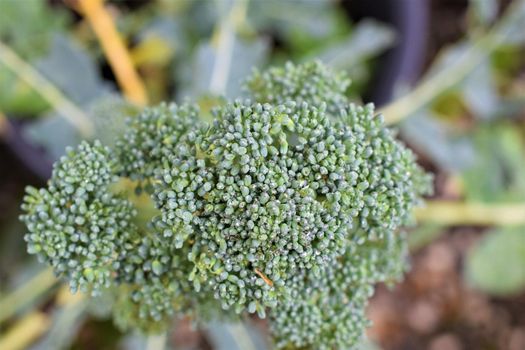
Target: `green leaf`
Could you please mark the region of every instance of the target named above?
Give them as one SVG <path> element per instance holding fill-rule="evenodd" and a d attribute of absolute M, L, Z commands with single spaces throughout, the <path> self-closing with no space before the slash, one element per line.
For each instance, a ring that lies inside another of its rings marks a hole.
<path fill-rule="evenodd" d="M 168 61 L 173 61 L 173 56 L 178 55 L 185 54 L 189 51 L 187 34 L 182 26 L 181 21 L 164 15 L 154 18 L 148 26 L 141 31 L 138 39 L 140 43 L 132 50 L 132 57 L 136 65 L 139 65 L 144 62 L 163 65 Z"/>
<path fill-rule="evenodd" d="M 315 1 L 305 0 L 286 1 L 276 0 L 267 0 L 265 1 L 252 1 L 249 6 L 248 15 L 251 22 L 258 28 L 262 30 L 273 30 L 278 32 L 280 37 L 284 37 L 292 41 L 294 36 L 299 33 L 303 36 L 318 38 L 325 38 L 338 30 L 336 17 L 338 16 L 337 9 L 330 0 L 319 0 Z"/>
<path fill-rule="evenodd" d="M 475 117 L 485 120 L 493 118 L 496 114 L 500 100 L 489 61 L 485 61 L 470 73 L 462 84 L 462 94 L 467 104 Z"/>
<path fill-rule="evenodd" d="M 23 130 L 23 134 L 30 142 L 43 147 L 52 160 L 56 160 L 63 155 L 67 146 L 73 146 L 78 144 L 81 139 L 74 127 L 58 114 L 56 113 L 52 113 L 42 117 L 27 125 Z"/>
<path fill-rule="evenodd" d="M 98 69 L 94 61 L 83 49 L 70 39 L 62 35 L 58 35 L 53 38 L 50 54 L 44 58 L 36 62 L 35 67 L 60 89 L 67 96 L 74 102 L 84 105 L 109 92 L 109 87 L 105 85 L 99 74 Z"/>
<path fill-rule="evenodd" d="M 478 128 L 474 136 L 476 155 L 473 165 L 462 174 L 465 187 L 466 200 L 488 202 L 515 201 L 521 201 L 525 200 L 525 153 L 525 144 L 522 133 L 511 124 L 503 124 L 497 125 L 489 124 L 483 127 Z"/>
<path fill-rule="evenodd" d="M 45 1 L 39 0 L 25 0 L 21 1 L 11 0 L 1 1 L 0 22 L 0 40 L 11 47 L 21 56 L 25 59 L 31 59 L 42 55 L 47 52 L 52 35 L 58 32 L 64 31 L 69 20 L 67 13 L 59 8 L 51 9 Z"/>
<path fill-rule="evenodd" d="M 498 13 L 498 0 L 470 0 L 469 10 L 472 20 L 475 24 L 479 24 L 483 26 L 488 26 L 496 17 Z"/>
<path fill-rule="evenodd" d="M 59 8 L 51 9 L 44 0 L 26 0 L 22 1 L 8 0 L 1 3 L 0 18 L 0 41 L 9 46 L 24 59 L 31 61 L 49 52 L 50 43 L 53 35 L 64 31 L 69 20 L 67 13 Z M 46 109 L 49 105 L 30 86 L 19 80 L 16 74 L 0 63 L 0 110 L 11 115 L 34 115 Z"/>
<path fill-rule="evenodd" d="M 72 101 L 85 108 L 90 110 L 98 137 L 109 143 L 115 140 L 114 136 L 108 136 L 108 132 L 122 130 L 126 113 L 133 111 L 128 104 L 115 97 L 111 98 L 109 87 L 104 83 L 92 58 L 74 42 L 70 39 L 58 34 L 53 40 L 51 54 L 35 63 L 38 70 L 44 75 Z M 66 147 L 75 145 L 82 140 L 77 130 L 57 112 L 52 111 L 27 126 L 24 130 L 24 134 L 29 140 L 38 145 L 43 146 L 53 159 L 57 159 L 63 154 Z M 113 118 L 107 118 L 109 113 Z"/>
<path fill-rule="evenodd" d="M 118 96 L 112 95 L 105 95 L 94 101 L 86 107 L 87 112 L 95 127 L 95 138 L 99 140 L 106 145 L 112 146 L 116 140 L 124 131 L 126 119 L 138 113 L 137 107 L 132 105 Z M 23 130 L 24 136 L 33 143 L 43 147 L 53 160 L 55 160 L 62 156 L 66 147 L 76 145 L 81 141 L 81 137 L 73 126 L 57 113 L 53 112 L 43 116 L 26 126 Z"/>
<path fill-rule="evenodd" d="M 387 26 L 379 22 L 372 20 L 364 20 L 357 25 L 352 31 L 350 37 L 327 48 L 324 52 L 318 53 L 317 57 L 329 65 L 341 69 L 346 69 L 354 65 L 361 63 L 367 59 L 380 53 L 391 46 L 395 41 L 395 32 Z M 309 61 L 313 57 L 308 57 Z"/>
<path fill-rule="evenodd" d="M 466 264 L 466 277 L 474 286 L 483 291 L 495 295 L 502 296 L 514 294 L 522 292 L 525 287 L 525 227 L 512 228 L 500 229 L 490 233 L 475 246 L 470 252 L 467 257 Z"/>
<path fill-rule="evenodd" d="M 210 92 L 210 86 L 215 75 L 219 71 L 224 75 L 223 82 L 220 84 L 224 86 L 223 94 L 227 97 L 235 98 L 241 95 L 242 89 L 242 81 L 251 71 L 255 67 L 261 67 L 265 61 L 268 54 L 269 46 L 267 41 L 263 39 L 259 39 L 252 41 L 241 40 L 234 34 L 231 48 L 226 48 L 227 52 L 223 52 L 215 47 L 210 43 L 203 44 L 197 49 L 191 76 L 192 82 L 186 85 L 191 89 L 183 90 L 182 96 L 198 97 Z M 218 57 L 221 55 L 229 55 L 230 59 L 224 59 Z M 223 66 L 219 67 L 219 62 L 224 62 Z"/>
<path fill-rule="evenodd" d="M 52 324 L 50 330 L 36 344 L 31 347 L 32 350 L 61 349 L 69 348 L 74 341 L 80 329 L 86 318 L 86 311 L 88 304 L 87 300 L 84 300 L 67 304 L 59 308 L 54 310 L 51 316 Z"/>
<path fill-rule="evenodd" d="M 523 35 L 523 29 L 525 26 L 525 1 L 517 0 L 510 4 L 513 8 L 512 17 L 507 19 L 505 23 L 504 29 L 507 34 L 503 43 L 513 45 L 521 45 L 525 43 L 525 35 Z"/>
<path fill-rule="evenodd" d="M 404 138 L 414 147 L 430 158 L 434 162 L 443 169 L 455 172 L 466 168 L 474 162 L 475 151 L 469 139 L 461 135 L 456 135 L 452 128 L 443 122 L 431 116 L 430 113 L 420 112 L 405 120 L 401 126 L 401 132 Z"/>
<path fill-rule="evenodd" d="M 26 83 L 22 81 L 9 69 L 0 63 L 0 109 L 10 115 L 10 117 L 34 115 L 39 113 L 48 108 L 48 105 L 44 99 Z"/>

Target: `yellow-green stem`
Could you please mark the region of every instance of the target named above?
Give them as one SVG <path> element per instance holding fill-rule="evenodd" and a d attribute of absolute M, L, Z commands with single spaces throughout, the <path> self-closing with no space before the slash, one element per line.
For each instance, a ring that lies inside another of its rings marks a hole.
<path fill-rule="evenodd" d="M 166 342 L 167 338 L 166 333 L 161 333 L 163 334 L 154 335 L 150 335 L 147 339 L 146 350 L 164 350 L 166 345 Z"/>
<path fill-rule="evenodd" d="M 504 203 L 500 204 L 484 203 L 473 203 L 445 201 L 428 201 L 424 207 L 416 209 L 415 216 L 419 222 L 434 223 L 451 226 L 454 225 L 479 225 L 483 226 L 500 225 L 525 225 L 525 203 Z"/>
<path fill-rule="evenodd" d="M 5 350 L 20 350 L 25 349 L 34 341 L 47 331 L 50 325 L 51 321 L 47 316 L 47 315 L 42 312 L 37 311 L 29 314 L 23 318 L 5 334 L 0 337 L 0 349 Z"/>
<path fill-rule="evenodd" d="M 465 51 L 460 58 L 430 78 L 421 83 L 408 93 L 384 107 L 380 111 L 384 116 L 387 124 L 394 124 L 408 117 L 429 103 L 445 91 L 453 87 L 464 79 L 512 34 L 512 30 L 520 29 L 516 22 L 522 19 L 523 13 L 519 7 L 524 6 L 523 0 L 518 0 L 511 3 L 502 20 L 497 24 L 486 34 L 480 38 Z"/>
<path fill-rule="evenodd" d="M 14 315 L 20 310 L 51 289 L 57 282 L 57 280 L 54 275 L 51 268 L 47 268 L 38 274 L 20 287 L 1 299 L 0 300 L 0 324 Z"/>
<path fill-rule="evenodd" d="M 82 136 L 89 137 L 93 135 L 94 131 L 94 127 L 88 116 L 83 111 L 83 110 L 71 101 L 51 82 L 22 58 L 8 46 L 0 41 L 0 63 L 4 65 L 11 70 L 22 80 L 34 89 L 38 93 L 52 106 L 59 112 L 61 117 L 65 118 L 69 122 L 76 128 Z"/>

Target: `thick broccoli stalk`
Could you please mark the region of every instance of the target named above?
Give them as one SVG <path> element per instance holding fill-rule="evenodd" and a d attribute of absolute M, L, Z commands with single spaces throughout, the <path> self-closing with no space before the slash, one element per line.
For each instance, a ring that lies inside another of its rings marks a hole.
<path fill-rule="evenodd" d="M 350 348 L 356 345 L 368 324 L 364 310 L 375 283 L 398 281 L 406 267 L 406 243 L 399 230 L 410 221 L 411 211 L 429 191 L 431 180 L 416 163 L 414 155 L 384 125 L 382 116 L 375 114 L 373 105 L 355 106 L 344 95 L 349 82 L 342 74 L 335 73 L 317 62 L 253 73 L 246 83 L 254 101 L 228 103 L 213 110 L 214 122 L 207 124 L 197 106 L 165 104 L 145 110 L 138 118 L 130 120 L 125 133 L 110 151 L 98 142 L 82 144 L 59 161 L 46 189 L 29 189 L 23 206 L 29 252 L 37 255 L 68 281 L 72 288 L 97 294 L 103 291 L 115 296 L 113 308 L 115 322 L 124 329 L 133 328 L 149 333 L 166 330 L 175 316 L 189 316 L 198 322 L 226 317 L 236 319 L 245 314 L 270 315 L 271 330 L 278 348 L 325 349 Z M 139 190 L 116 193 L 123 185 Z"/>

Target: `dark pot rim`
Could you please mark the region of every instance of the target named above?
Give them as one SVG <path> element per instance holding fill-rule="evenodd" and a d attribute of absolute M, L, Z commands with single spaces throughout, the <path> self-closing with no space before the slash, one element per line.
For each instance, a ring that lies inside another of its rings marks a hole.
<path fill-rule="evenodd" d="M 396 89 L 413 85 L 420 76 L 424 66 L 428 38 L 429 14 L 429 0 L 391 0 L 357 1 L 347 0 L 342 4 L 350 17 L 356 21 L 366 18 L 371 18 L 387 24 L 396 32 L 397 38 L 395 46 L 388 50 L 378 58 L 377 67 L 371 80 L 368 90 L 363 97 L 365 102 L 373 102 L 378 106 L 384 105 L 391 101 L 396 95 Z"/>

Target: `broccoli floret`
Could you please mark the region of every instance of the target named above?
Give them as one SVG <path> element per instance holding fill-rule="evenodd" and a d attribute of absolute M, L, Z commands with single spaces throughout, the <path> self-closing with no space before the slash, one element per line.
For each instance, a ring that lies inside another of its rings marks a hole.
<path fill-rule="evenodd" d="M 349 242 L 345 253 L 323 268 L 320 274 L 312 275 L 304 271 L 294 276 L 286 284 L 291 291 L 290 296 L 277 307 L 270 311 L 271 329 L 277 348 L 288 349 L 315 349 L 324 350 L 348 348 L 362 340 L 365 329 L 370 323 L 365 316 L 365 307 L 374 290 L 374 284 L 378 282 L 394 282 L 400 279 L 407 266 L 406 261 L 406 242 L 403 235 L 391 233 L 378 240 L 363 243 Z"/>
<path fill-rule="evenodd" d="M 214 298 L 212 289 L 205 286 L 197 293 L 188 277 L 192 273 L 193 263 L 188 260 L 190 252 L 188 248 L 177 249 L 170 247 L 169 243 L 160 239 L 161 234 L 143 236 L 130 254 L 121 258 L 118 276 L 122 276 L 117 281 L 120 286 L 117 294 L 117 303 L 114 309 L 116 324 L 123 329 L 135 328 L 147 333 L 165 331 L 169 326 L 174 316 L 187 315 L 200 322 L 224 317 L 235 319 L 233 313 L 225 313 L 222 309 L 219 302 Z"/>
<path fill-rule="evenodd" d="M 272 332 L 277 348 L 328 349 L 352 347 L 360 340 L 368 323 L 364 310 L 376 282 L 396 282 L 406 268 L 406 242 L 399 230 L 410 221 L 410 211 L 430 189 L 430 178 L 416 163 L 412 152 L 395 139 L 395 134 L 384 126 L 382 115 L 375 115 L 373 105 L 357 106 L 346 100 L 345 91 L 349 82 L 342 74 L 334 73 L 318 62 L 295 66 L 291 64 L 252 75 L 247 84 L 255 101 L 237 101 L 216 107 L 212 113 L 215 120 L 208 124 L 198 108 L 192 105 L 163 104 L 146 110 L 128 123 L 127 130 L 111 150 L 97 141 L 92 144 L 84 142 L 58 162 L 46 189 L 28 188 L 22 219 L 28 227 L 28 250 L 52 266 L 57 274 L 66 278 L 72 289 L 97 294 L 104 291 L 115 296 L 113 311 L 115 322 L 123 329 L 134 328 L 148 333 L 166 330 L 174 317 L 186 315 L 198 322 L 222 318 L 237 319 L 246 313 L 269 314 Z M 116 192 L 124 186 L 134 186 L 140 191 Z"/>
<path fill-rule="evenodd" d="M 192 248 L 191 259 L 196 265 L 191 277 L 197 290 L 204 284 L 212 285 L 224 308 L 264 313 L 265 307 L 272 307 L 290 291 L 285 281 L 301 269 L 316 271 L 344 251 L 344 239 L 350 235 L 354 240 L 383 235 L 397 228 L 407 215 L 417 196 L 409 174 L 410 154 L 382 127 L 381 118 L 374 118 L 372 105 L 365 108 L 349 107 L 338 122 L 331 120 L 322 108 L 311 107 L 306 103 L 289 102 L 283 105 L 237 103 L 216 110 L 214 123 L 189 134 L 170 158 L 156 186 L 156 202 L 162 212 L 158 225 L 178 249 L 188 243 Z M 354 226 L 361 229 L 362 237 L 352 237 Z M 342 122 L 350 119 L 360 123 L 350 126 Z"/>
<path fill-rule="evenodd" d="M 21 217 L 30 232 L 24 237 L 28 244 L 28 250 L 53 267 L 57 275 L 64 275 L 68 281 L 72 290 L 91 291 L 95 296 L 101 288 L 110 286 L 117 258 L 124 244 L 136 229 L 130 220 L 136 213 L 130 202 L 108 192 L 108 186 L 117 180 L 112 170 L 115 165 L 109 155 L 109 150 L 96 141 L 93 145 L 83 142 L 77 150 L 69 149 L 66 156 L 62 157 L 55 166 L 52 176 L 47 188 L 39 189 L 28 187 L 22 208 L 26 213 Z"/>
<path fill-rule="evenodd" d="M 290 101 L 295 101 L 298 103 L 306 102 L 310 105 L 319 107 L 323 102 L 327 107 L 327 113 L 336 115 L 339 114 L 339 110 L 348 106 L 348 99 L 345 94 L 351 82 L 344 73 L 333 71 L 319 61 L 314 61 L 299 65 L 295 65 L 289 61 L 284 67 L 273 67 L 263 72 L 255 70 L 245 83 L 246 88 L 255 101 L 262 103 L 280 104 Z"/>
<path fill-rule="evenodd" d="M 139 116 L 129 119 L 128 128 L 124 136 L 117 141 L 116 151 L 120 167 L 118 174 L 123 177 L 139 182 L 138 188 L 151 189 L 151 181 L 155 175 L 155 169 L 162 169 L 162 160 L 172 153 L 173 149 L 178 143 L 180 138 L 195 126 L 198 122 L 199 109 L 196 105 L 186 104 L 179 105 L 163 103 L 153 108 L 146 108 Z"/>
<path fill-rule="evenodd" d="M 173 155 L 157 186 L 156 199 L 162 212 L 161 221 L 165 228 L 164 235 L 172 238 L 178 248 L 190 240 L 195 270 L 191 276 L 197 289 L 204 283 L 212 284 L 224 307 L 263 313 L 266 306 L 272 307 L 281 294 L 286 293 L 283 282 L 292 273 L 300 268 L 310 269 L 323 264 L 332 257 L 342 252 L 344 237 L 353 219 L 342 203 L 345 196 L 353 197 L 358 190 L 348 182 L 342 133 L 333 127 L 323 111 L 308 107 L 306 103 L 300 106 L 291 103 L 279 106 L 235 103 L 215 111 L 215 120 L 212 125 L 192 133 Z"/>

